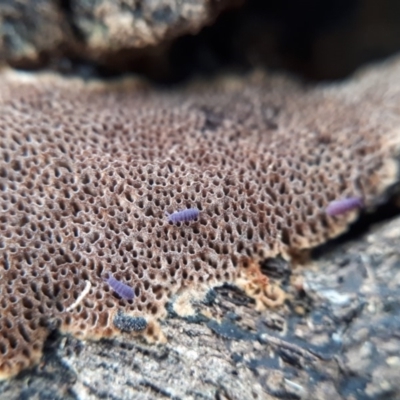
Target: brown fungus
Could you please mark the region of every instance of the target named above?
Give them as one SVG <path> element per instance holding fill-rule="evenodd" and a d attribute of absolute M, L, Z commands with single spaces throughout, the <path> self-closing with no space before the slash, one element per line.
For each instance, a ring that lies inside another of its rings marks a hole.
<path fill-rule="evenodd" d="M 394 63 L 341 85 L 304 88 L 286 78 L 255 75 L 248 78 L 226 79 L 206 84 L 199 83 L 174 91 L 159 91 L 133 80 L 120 83 L 85 82 L 47 75 L 40 76 L 4 72 L 0 77 L 0 209 L 0 377 L 9 377 L 38 361 L 50 327 L 59 326 L 62 331 L 84 338 L 110 337 L 126 330 L 137 331 L 151 341 L 165 341 L 157 321 L 166 316 L 166 303 L 175 299 L 175 310 L 182 315 L 191 314 L 190 301 L 201 297 L 211 288 L 226 282 L 237 285 L 254 298 L 258 309 L 281 304 L 285 295 L 260 272 L 260 261 L 315 246 L 343 232 L 356 215 L 356 210 L 337 218 L 326 216 L 325 209 L 332 200 L 353 196 L 362 196 L 368 209 L 384 199 L 387 188 L 396 182 L 399 138 L 400 64 Z M 135 297 L 128 300 L 119 299 L 102 278 L 112 274 L 134 289 Z M 199 208 L 199 219 L 178 225 L 168 224 L 165 211 Z"/>

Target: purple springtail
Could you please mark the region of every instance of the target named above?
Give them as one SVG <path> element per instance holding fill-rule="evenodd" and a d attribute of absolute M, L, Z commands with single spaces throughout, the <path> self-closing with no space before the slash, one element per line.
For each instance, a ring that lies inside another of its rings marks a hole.
<path fill-rule="evenodd" d="M 166 212 L 167 218 L 168 216 L 168 221 L 173 223 L 174 224 L 181 222 L 186 222 L 191 221 L 197 218 L 198 218 L 200 211 L 196 208 L 189 208 L 191 209 L 187 209 L 180 211 L 175 212 L 171 214 L 170 214 Z"/>
<path fill-rule="evenodd" d="M 361 197 L 349 197 L 351 198 L 347 198 L 330 202 L 325 211 L 330 216 L 335 216 L 340 215 L 352 210 L 363 207 L 363 201 Z"/>
<path fill-rule="evenodd" d="M 109 275 L 107 279 L 104 280 L 109 284 L 109 285 L 120 297 L 124 299 L 129 300 L 133 299 L 135 296 L 134 290 L 129 286 L 123 283 L 116 279 L 111 275 Z"/>

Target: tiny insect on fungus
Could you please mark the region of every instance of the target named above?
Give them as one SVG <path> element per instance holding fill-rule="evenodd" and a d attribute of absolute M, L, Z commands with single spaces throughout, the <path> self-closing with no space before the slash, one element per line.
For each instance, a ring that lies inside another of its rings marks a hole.
<path fill-rule="evenodd" d="M 194 220 L 199 217 L 200 211 L 196 208 L 190 208 L 181 211 L 177 211 L 171 214 L 170 215 L 167 211 L 166 214 L 167 218 L 168 216 L 168 221 L 174 224 L 178 223 L 187 222 Z"/>
<path fill-rule="evenodd" d="M 329 216 L 335 216 L 343 214 L 349 211 L 364 207 L 363 206 L 363 201 L 361 197 L 349 197 L 351 198 L 347 198 L 330 202 L 325 211 Z"/>
<path fill-rule="evenodd" d="M 130 286 L 123 283 L 113 277 L 113 276 L 109 275 L 107 279 L 105 279 L 105 280 L 114 291 L 122 298 L 126 300 L 130 300 L 134 298 L 135 296 L 134 290 Z"/>

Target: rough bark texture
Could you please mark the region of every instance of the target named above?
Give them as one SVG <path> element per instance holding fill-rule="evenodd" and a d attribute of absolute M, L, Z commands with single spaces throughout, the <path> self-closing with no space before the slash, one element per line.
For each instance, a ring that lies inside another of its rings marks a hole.
<path fill-rule="evenodd" d="M 72 0 L 68 1 L 44 0 L 10 0 L 0 5 L 0 62 L 7 62 L 13 65 L 27 67 L 40 65 L 51 59 L 55 60 L 67 55 L 88 60 L 104 62 L 112 64 L 121 60 L 128 52 L 131 60 L 140 54 L 139 49 L 158 46 L 184 34 L 194 34 L 205 25 L 211 23 L 224 8 L 241 2 L 229 0 L 164 0 L 160 1 L 148 0 L 121 1 L 111 0 Z M 159 47 L 156 52 L 163 50 Z"/>
<path fill-rule="evenodd" d="M 289 69 L 312 79 L 337 79 L 348 75 L 363 63 L 392 54 L 400 49 L 399 1 L 395 0 L 333 0 L 300 2 L 296 0 L 186 0 L 59 0 L 9 0 L 0 2 L 0 61 L 24 68 L 44 66 L 67 73 L 113 73 L 135 71 L 157 80 L 180 80 L 190 75 L 202 73 L 218 73 L 222 68 L 231 69 L 265 66 L 275 69 Z M 217 18 L 222 10 L 229 10 Z"/>
<path fill-rule="evenodd" d="M 273 271 L 285 281 L 291 297 L 281 310 L 257 313 L 250 300 L 234 289 L 222 288 L 209 298 L 209 304 L 199 304 L 198 309 L 211 318 L 201 317 L 187 321 L 172 315 L 166 322 L 164 328 L 169 340 L 168 345 L 155 347 L 127 337 L 115 341 L 81 342 L 69 337 L 55 337 L 49 340 L 42 364 L 10 381 L 0 383 L 0 397 L 10 399 L 40 398 L 45 399 L 168 399 L 366 399 L 395 399 L 400 397 L 400 384 L 397 371 L 400 366 L 400 313 L 400 252 L 398 246 L 400 231 L 400 218 L 375 226 L 361 237 L 335 247 L 305 266 L 298 267 L 291 272 L 283 262 L 267 263 L 266 268 L 270 275 Z"/>
<path fill-rule="evenodd" d="M 47 53 L 55 53 L 59 51 L 59 46 L 65 42 L 65 38 L 73 39 L 68 23 L 56 2 L 49 0 L 37 0 L 33 1 L 13 1 L 1 2 L 0 7 L 0 63 L 9 62 L 26 66 L 32 64 L 39 63 L 42 56 Z"/>

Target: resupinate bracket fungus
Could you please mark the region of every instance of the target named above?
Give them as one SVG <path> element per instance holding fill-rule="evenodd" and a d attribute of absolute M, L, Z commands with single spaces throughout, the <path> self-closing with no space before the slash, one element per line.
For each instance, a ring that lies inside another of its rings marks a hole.
<path fill-rule="evenodd" d="M 62 332 L 86 339 L 97 339 L 127 333 L 143 336 L 149 342 L 166 342 L 158 321 L 167 317 L 166 304 L 175 297 L 175 312 L 187 315 L 191 312 L 190 301 L 225 283 L 238 286 L 254 299 L 258 310 L 282 305 L 286 294 L 260 271 L 260 262 L 280 256 L 288 258 L 296 252 L 311 248 L 345 231 L 356 215 L 348 212 L 332 218 L 325 213 L 329 202 L 359 194 L 371 208 L 398 179 L 398 157 L 400 146 L 400 116 L 397 111 L 400 100 L 400 61 L 360 74 L 354 81 L 335 86 L 304 87 L 285 77 L 260 74 L 191 84 L 183 88 L 160 91 L 140 81 L 129 79 L 111 83 L 73 79 L 48 74 L 38 75 L 3 71 L 0 76 L 0 342 L 0 378 L 7 378 L 38 362 L 51 324 L 56 323 Z M 218 114 L 211 127 L 208 121 L 214 109 Z M 162 213 L 177 210 L 167 218 Z M 104 277 L 113 277 L 114 281 L 104 282 Z"/>

